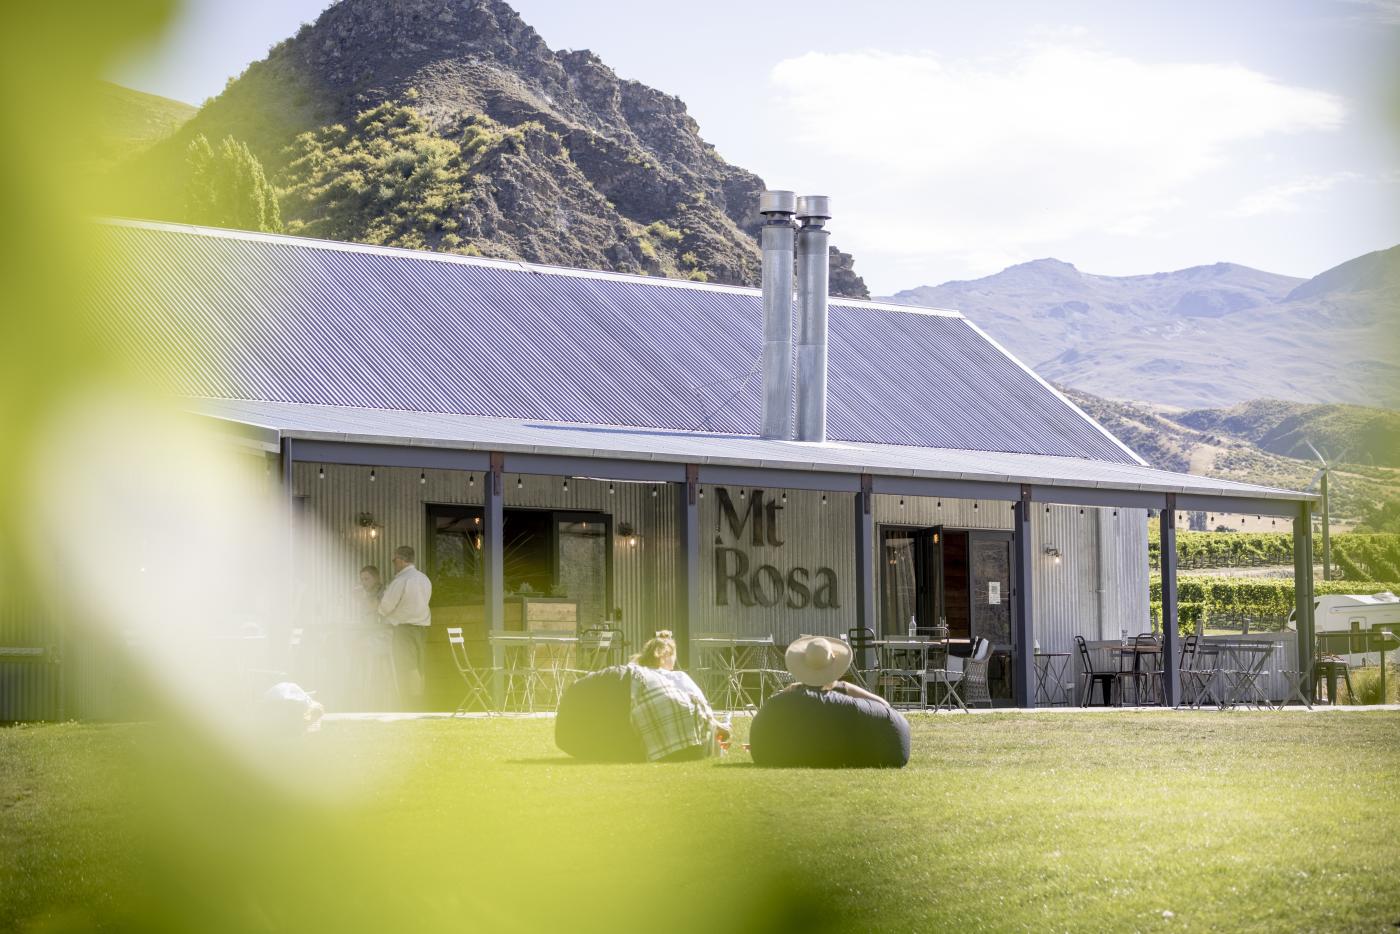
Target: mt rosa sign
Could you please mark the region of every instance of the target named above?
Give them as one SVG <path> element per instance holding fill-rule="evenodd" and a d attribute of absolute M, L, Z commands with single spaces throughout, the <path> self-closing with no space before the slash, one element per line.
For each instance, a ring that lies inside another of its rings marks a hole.
<path fill-rule="evenodd" d="M 771 607 L 837 609 L 840 605 L 837 573 L 830 567 L 811 568 L 800 566 L 781 568 L 777 564 L 759 563 L 751 549 L 782 549 L 785 543 L 780 533 L 779 520 L 784 507 L 760 490 L 752 490 L 737 508 L 727 489 L 719 487 L 716 491 L 720 520 L 719 532 L 715 537 L 714 575 L 716 605 L 729 606 L 734 602 L 744 607 Z"/>

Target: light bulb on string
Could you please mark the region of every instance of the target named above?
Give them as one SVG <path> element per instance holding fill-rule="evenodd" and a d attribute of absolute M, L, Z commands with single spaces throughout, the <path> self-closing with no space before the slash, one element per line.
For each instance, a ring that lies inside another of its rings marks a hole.
<path fill-rule="evenodd" d="M 373 483 L 376 479 L 376 472 L 372 469 L 369 475 L 369 481 Z"/>
<path fill-rule="evenodd" d="M 657 488 L 654 484 L 651 489 L 651 496 L 654 498 L 658 496 L 658 492 Z"/>
<path fill-rule="evenodd" d="M 608 493 L 611 495 L 615 493 L 614 483 L 610 482 L 608 489 Z"/>
<path fill-rule="evenodd" d="M 569 492 L 569 485 L 568 480 L 566 477 L 563 481 L 562 489 L 564 493 Z"/>
<path fill-rule="evenodd" d="M 426 485 L 426 476 L 425 472 L 420 472 L 420 485 Z"/>
<path fill-rule="evenodd" d="M 325 478 L 325 471 L 323 466 L 318 469 L 318 479 L 323 481 Z"/>
<path fill-rule="evenodd" d="M 518 490 L 523 488 L 523 478 L 518 476 L 516 485 Z"/>

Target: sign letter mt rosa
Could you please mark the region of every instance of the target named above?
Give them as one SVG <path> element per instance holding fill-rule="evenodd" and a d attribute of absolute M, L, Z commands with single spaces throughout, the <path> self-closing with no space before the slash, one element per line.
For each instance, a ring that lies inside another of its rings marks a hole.
<path fill-rule="evenodd" d="M 783 570 L 773 564 L 759 563 L 747 550 L 762 548 L 781 548 L 785 544 L 779 533 L 779 515 L 784 508 L 776 501 L 766 501 L 764 492 L 756 489 L 741 498 L 742 514 L 725 488 L 717 488 L 720 528 L 715 538 L 715 598 L 717 606 L 730 606 L 732 600 L 745 607 L 782 605 L 792 609 L 840 609 L 837 575 L 832 568 L 820 567 L 813 571 L 801 566 Z"/>

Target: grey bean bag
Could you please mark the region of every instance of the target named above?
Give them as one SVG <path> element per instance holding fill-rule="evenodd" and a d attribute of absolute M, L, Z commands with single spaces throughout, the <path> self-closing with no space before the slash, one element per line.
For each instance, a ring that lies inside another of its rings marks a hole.
<path fill-rule="evenodd" d="M 908 722 L 901 713 L 870 700 L 852 697 L 840 692 L 804 687 L 779 692 L 768 699 L 753 720 L 750 732 L 751 755 L 756 765 L 778 767 L 848 768 L 904 767 L 910 755 L 910 735 Z"/>
<path fill-rule="evenodd" d="M 646 762 L 645 748 L 630 721 L 632 675 L 625 666 L 613 666 L 585 676 L 566 689 L 558 704 L 555 725 L 555 740 L 558 747 L 569 755 L 582 760 L 602 762 Z"/>

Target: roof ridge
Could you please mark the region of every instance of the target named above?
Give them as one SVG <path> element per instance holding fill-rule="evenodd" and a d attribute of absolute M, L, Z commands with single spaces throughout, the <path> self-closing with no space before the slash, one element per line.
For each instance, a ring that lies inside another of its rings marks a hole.
<path fill-rule="evenodd" d="M 406 248 L 276 233 L 258 232 L 138 218 L 104 216 L 95 218 L 96 222 L 104 225 L 257 242 L 284 244 L 311 248 L 410 258 L 420 261 L 454 263 L 481 267 L 524 270 L 538 274 L 630 282 L 657 287 L 761 296 L 761 288 L 582 268 Z M 873 310 L 941 317 L 966 318 L 959 310 L 833 296 L 829 300 L 831 304 Z"/>

